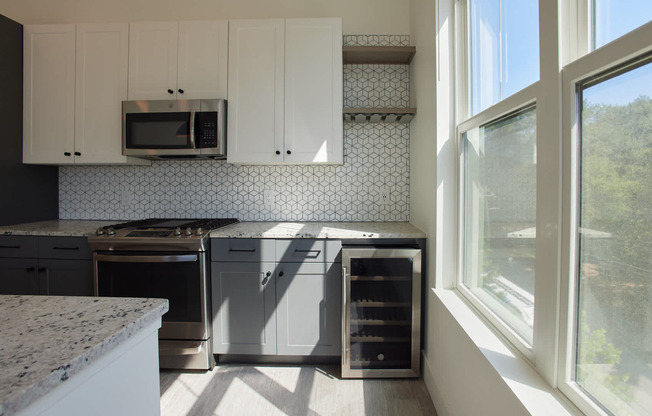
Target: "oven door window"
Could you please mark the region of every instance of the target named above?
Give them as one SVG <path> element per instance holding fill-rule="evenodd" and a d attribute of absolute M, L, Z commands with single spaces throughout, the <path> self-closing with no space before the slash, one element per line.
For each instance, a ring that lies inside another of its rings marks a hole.
<path fill-rule="evenodd" d="M 124 297 L 162 298 L 169 299 L 169 311 L 163 315 L 163 321 L 170 322 L 202 322 L 202 310 L 203 306 L 202 297 L 205 292 L 202 267 L 198 258 L 197 254 L 165 255 L 158 253 L 154 255 L 132 256 L 107 255 L 105 260 L 98 260 L 96 264 L 97 270 L 97 287 L 99 296 Z"/>
<path fill-rule="evenodd" d="M 191 112 L 174 112 L 172 113 L 131 113 L 126 115 L 126 147 L 129 149 L 183 149 L 192 148 L 191 125 Z"/>

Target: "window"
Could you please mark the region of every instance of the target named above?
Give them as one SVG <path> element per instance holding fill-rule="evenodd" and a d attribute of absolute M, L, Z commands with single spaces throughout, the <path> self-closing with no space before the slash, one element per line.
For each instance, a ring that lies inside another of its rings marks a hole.
<path fill-rule="evenodd" d="M 469 49 L 471 109 L 471 115 L 475 115 L 538 80 L 539 76 L 538 21 L 538 0 L 469 0 Z"/>
<path fill-rule="evenodd" d="M 536 109 L 529 107 L 465 133 L 462 140 L 463 166 L 463 246 L 462 284 L 524 340 L 528 345 L 532 345 L 534 308 L 534 273 L 536 214 Z"/>
<path fill-rule="evenodd" d="M 454 128 L 447 132 L 458 141 L 454 174 L 441 169 L 450 183 L 456 175 L 457 234 L 443 230 L 439 244 L 458 239 L 455 287 L 489 323 L 528 358 L 543 378 L 572 401 L 585 414 L 592 416 L 652 416 L 652 184 L 652 3 L 646 0 L 574 0 L 569 2 L 497 0 L 449 0 L 456 28 L 451 87 L 455 89 Z M 451 21 L 439 16 L 440 30 Z M 444 212 L 447 205 L 437 205 Z"/>
<path fill-rule="evenodd" d="M 652 19 L 652 9 L 649 0 L 592 0 L 592 49 L 596 49 L 603 46 L 611 41 L 644 24 Z"/>
<path fill-rule="evenodd" d="M 576 326 L 576 359 L 574 381 L 595 401 L 615 415 L 652 415 L 652 281 L 652 186 L 652 63 L 646 63 L 579 83 L 578 101 L 581 105 L 577 196 L 578 218 L 578 251 L 576 271 L 578 284 Z"/>
<path fill-rule="evenodd" d="M 461 113 L 457 128 L 461 154 L 460 177 L 460 251 L 458 289 L 506 336 L 517 344 L 524 354 L 530 355 L 534 334 L 534 282 L 536 227 L 536 183 L 537 167 L 536 84 L 539 79 L 538 0 L 466 0 L 463 4 L 465 13 L 463 34 L 458 38 L 467 40 L 459 52 L 468 77 L 460 89 L 465 96 L 459 106 Z"/>

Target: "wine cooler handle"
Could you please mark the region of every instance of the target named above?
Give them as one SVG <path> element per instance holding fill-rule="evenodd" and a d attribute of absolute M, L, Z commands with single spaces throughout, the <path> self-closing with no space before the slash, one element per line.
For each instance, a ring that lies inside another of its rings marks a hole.
<path fill-rule="evenodd" d="M 350 369 L 350 312 L 348 294 L 349 281 L 347 271 L 347 267 L 343 265 L 342 268 L 342 317 L 343 321 L 341 326 L 342 330 L 342 353 L 343 367 L 349 369 Z"/>

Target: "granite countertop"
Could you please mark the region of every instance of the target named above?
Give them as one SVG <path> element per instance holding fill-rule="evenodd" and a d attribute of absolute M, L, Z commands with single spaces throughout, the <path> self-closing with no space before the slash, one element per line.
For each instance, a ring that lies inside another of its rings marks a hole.
<path fill-rule="evenodd" d="M 0 346 L 0 416 L 7 416 L 18 412 L 62 383 L 158 319 L 168 310 L 168 300 L 162 299 L 30 296 L 0 295 L 0 332 L 2 339 Z"/>
<path fill-rule="evenodd" d="M 38 236 L 53 236 L 84 237 L 95 232 L 99 227 L 115 224 L 122 221 L 80 220 L 48 220 L 21 224 L 0 226 L 0 235 L 18 235 L 27 236 L 31 235 Z"/>
<path fill-rule="evenodd" d="M 407 222 L 240 222 L 211 232 L 210 237 L 215 238 L 313 238 L 336 239 L 372 239 L 395 238 L 426 238 L 426 234 L 415 226 Z M 0 235 L 68 236 L 87 236 L 95 232 L 97 228 L 125 221 L 59 220 L 51 220 L 16 225 L 0 226 Z"/>
<path fill-rule="evenodd" d="M 209 235 L 213 238 L 312 238 L 335 239 L 368 239 L 401 238 L 426 238 L 426 234 L 408 222 L 242 222 L 212 231 Z"/>

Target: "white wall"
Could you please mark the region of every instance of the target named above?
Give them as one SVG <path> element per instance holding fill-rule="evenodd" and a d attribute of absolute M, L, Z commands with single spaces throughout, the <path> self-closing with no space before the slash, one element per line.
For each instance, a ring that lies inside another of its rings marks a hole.
<path fill-rule="evenodd" d="M 288 17 L 343 17 L 343 30 L 345 34 L 409 34 L 409 0 L 182 0 L 0 0 L 0 13 L 22 24 L 152 21 L 175 20 L 220 19 Z"/>

